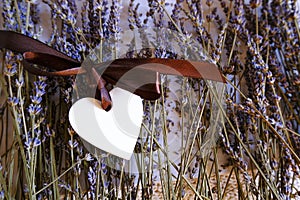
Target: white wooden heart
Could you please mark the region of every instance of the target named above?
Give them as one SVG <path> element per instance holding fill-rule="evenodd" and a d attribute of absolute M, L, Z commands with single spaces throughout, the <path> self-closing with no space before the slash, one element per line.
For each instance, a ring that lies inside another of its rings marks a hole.
<path fill-rule="evenodd" d="M 74 103 L 69 112 L 69 120 L 73 128 L 77 133 L 85 142 L 89 143 L 95 147 L 122 158 L 129 160 L 133 152 L 137 139 L 138 138 L 143 117 L 143 106 L 142 99 L 138 96 L 120 88 L 114 88 L 110 93 L 113 104 L 112 109 L 108 112 L 102 109 L 101 102 L 96 99 L 88 97 L 87 98 L 83 98 Z"/>

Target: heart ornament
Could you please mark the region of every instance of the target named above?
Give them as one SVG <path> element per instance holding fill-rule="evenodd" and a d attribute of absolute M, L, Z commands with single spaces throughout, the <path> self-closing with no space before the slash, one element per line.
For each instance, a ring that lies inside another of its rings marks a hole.
<path fill-rule="evenodd" d="M 69 112 L 69 120 L 72 127 L 75 131 L 83 140 L 88 150 L 92 151 L 94 146 L 94 152 L 97 148 L 127 160 L 131 158 L 138 137 L 140 132 L 140 129 L 143 118 L 143 106 L 142 99 L 138 96 L 120 88 L 116 87 L 110 91 L 113 104 L 112 109 L 107 112 L 101 108 L 101 102 L 96 99 L 88 97 L 79 100 L 73 104 Z"/>

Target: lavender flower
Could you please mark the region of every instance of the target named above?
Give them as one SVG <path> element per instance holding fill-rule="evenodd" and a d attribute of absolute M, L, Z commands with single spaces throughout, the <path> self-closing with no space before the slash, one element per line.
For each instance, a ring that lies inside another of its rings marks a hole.
<path fill-rule="evenodd" d="M 94 170 L 93 171 L 92 167 L 89 167 L 88 178 L 88 180 L 91 185 L 95 185 L 96 183 L 96 174 Z"/>
<path fill-rule="evenodd" d="M 41 145 L 41 140 L 37 138 L 29 138 L 27 142 L 26 140 L 24 143 L 25 146 L 28 150 L 32 148 L 37 147 L 40 145 Z"/>
<path fill-rule="evenodd" d="M 3 199 L 4 200 L 5 199 L 5 195 L 4 190 L 1 190 L 0 193 L 0 199 L 2 200 Z"/>
<path fill-rule="evenodd" d="M 19 104 L 19 99 L 16 97 L 9 97 L 7 103 L 9 104 L 7 105 L 14 106 L 15 106 Z"/>
<path fill-rule="evenodd" d="M 3 26 L 8 30 L 17 30 L 18 28 L 18 26 L 16 18 L 14 17 L 16 13 L 16 11 L 13 6 L 11 1 L 7 0 L 4 0 L 2 6 L 3 6 L 3 10 L 2 15 L 4 23 Z"/>
<path fill-rule="evenodd" d="M 6 76 L 10 76 L 10 77 L 15 75 L 17 72 L 17 63 L 12 63 L 14 64 L 8 64 L 5 69 L 4 73 Z"/>
<path fill-rule="evenodd" d="M 68 142 L 69 148 L 74 149 L 80 144 L 75 140 L 74 141 L 70 140 Z"/>
<path fill-rule="evenodd" d="M 87 153 L 85 156 L 85 160 L 89 162 L 89 161 L 93 161 L 94 159 L 90 153 Z"/>
<path fill-rule="evenodd" d="M 31 116 L 34 116 L 40 114 L 43 109 L 41 105 L 38 105 L 30 104 L 28 108 L 28 111 Z"/>

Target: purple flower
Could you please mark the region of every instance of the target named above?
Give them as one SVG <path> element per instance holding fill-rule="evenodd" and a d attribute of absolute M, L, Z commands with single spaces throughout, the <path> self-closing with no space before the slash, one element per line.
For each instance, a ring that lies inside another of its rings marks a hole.
<path fill-rule="evenodd" d="M 19 79 L 16 79 L 16 85 L 19 89 L 20 88 L 24 85 L 24 81 L 22 77 L 19 81 Z"/>
<path fill-rule="evenodd" d="M 88 180 L 91 185 L 95 185 L 96 183 L 96 174 L 94 170 L 91 168 L 93 167 L 89 167 L 88 176 Z"/>
<path fill-rule="evenodd" d="M 5 190 L 1 190 L 0 193 L 0 199 L 4 199 L 5 196 L 4 191 Z"/>
<path fill-rule="evenodd" d="M 34 83 L 36 90 L 36 94 L 37 96 L 41 96 L 45 94 L 45 89 L 47 85 L 44 81 L 40 80 L 39 81 L 35 81 Z"/>
<path fill-rule="evenodd" d="M 7 64 L 6 68 L 5 69 L 4 74 L 7 76 L 14 76 L 17 72 L 17 63 L 12 63 L 14 64 Z"/>
<path fill-rule="evenodd" d="M 8 100 L 8 104 L 11 106 L 15 106 L 19 104 L 19 99 L 16 97 L 9 97 Z"/>
<path fill-rule="evenodd" d="M 69 140 L 68 143 L 69 147 L 72 149 L 76 148 L 78 146 L 78 142 L 75 140 L 76 141 Z"/>
<path fill-rule="evenodd" d="M 87 161 L 91 161 L 94 160 L 94 159 L 90 153 L 88 153 L 86 154 L 84 159 Z"/>
<path fill-rule="evenodd" d="M 35 139 L 29 138 L 27 139 L 29 140 L 24 143 L 26 148 L 28 149 L 39 146 L 41 144 L 41 140 L 38 138 L 33 138 Z"/>
<path fill-rule="evenodd" d="M 42 97 L 40 96 L 30 96 L 31 100 L 33 104 L 40 104 L 42 100 Z"/>
<path fill-rule="evenodd" d="M 42 105 L 38 105 L 30 104 L 28 108 L 28 111 L 30 115 L 37 115 L 44 109 L 40 106 Z"/>

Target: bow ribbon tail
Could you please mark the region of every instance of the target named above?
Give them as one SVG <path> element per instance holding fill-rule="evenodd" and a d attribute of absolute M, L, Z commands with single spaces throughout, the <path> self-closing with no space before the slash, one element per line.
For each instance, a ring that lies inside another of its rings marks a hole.
<path fill-rule="evenodd" d="M 101 77 L 95 69 L 96 68 L 92 68 L 92 72 L 93 76 L 97 83 L 97 90 L 99 91 L 95 91 L 100 93 L 101 103 L 102 108 L 106 111 L 109 111 L 111 109 L 112 105 L 112 100 L 110 96 L 108 91 L 105 86 L 106 85 L 106 81 Z"/>

